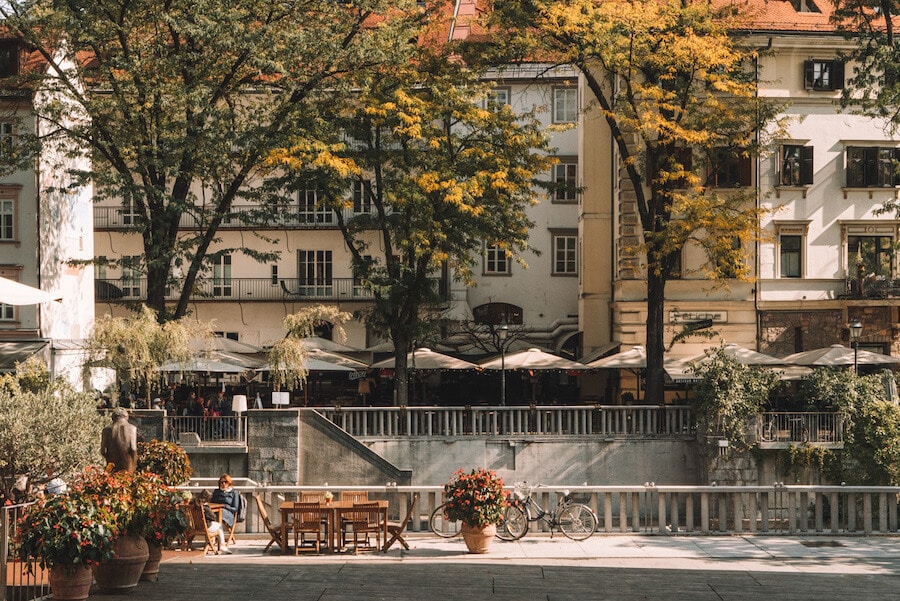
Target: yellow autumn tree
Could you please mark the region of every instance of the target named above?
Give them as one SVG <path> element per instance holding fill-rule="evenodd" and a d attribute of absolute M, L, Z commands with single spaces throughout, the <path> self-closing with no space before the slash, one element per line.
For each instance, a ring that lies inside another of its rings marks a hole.
<path fill-rule="evenodd" d="M 574 65 L 582 72 L 592 105 L 606 121 L 626 183 L 622 182 L 639 215 L 640 231 L 632 243 L 625 239 L 623 251 L 633 256 L 647 285 L 647 399 L 663 399 L 664 305 L 666 284 L 686 244 L 696 244 L 708 254 L 708 262 L 699 269 L 712 281 L 751 277 L 751 264 L 743 251 L 758 234 L 759 214 L 752 185 L 738 188 L 730 170 L 743 159 L 757 155 L 764 142 L 762 135 L 774 121 L 778 109 L 757 96 L 756 67 L 757 49 L 744 45 L 738 35 L 744 17 L 736 5 L 696 0 L 533 0 L 513 3 L 495 3 L 487 21 L 494 34 L 505 39 L 499 55 L 487 55 L 488 60 L 506 62 L 536 57 Z"/>

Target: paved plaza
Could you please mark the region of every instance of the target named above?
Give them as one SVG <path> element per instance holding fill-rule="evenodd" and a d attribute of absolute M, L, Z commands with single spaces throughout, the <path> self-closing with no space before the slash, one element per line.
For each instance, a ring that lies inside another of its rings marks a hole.
<path fill-rule="evenodd" d="M 202 601 L 244 600 L 351 601 L 410 600 L 584 601 L 593 599 L 628 600 L 658 599 L 699 601 L 746 600 L 836 601 L 900 599 L 900 537 L 686 536 L 682 537 L 597 535 L 582 543 L 538 534 L 510 544 L 495 540 L 488 555 L 469 555 L 460 539 L 445 540 L 422 534 L 410 535 L 411 550 L 393 548 L 386 554 L 300 556 L 262 553 L 262 540 L 240 540 L 231 555 L 205 556 L 198 552 L 166 552 L 158 583 L 143 582 L 129 595 L 102 595 L 103 601 L 164 601 L 179 600 Z"/>

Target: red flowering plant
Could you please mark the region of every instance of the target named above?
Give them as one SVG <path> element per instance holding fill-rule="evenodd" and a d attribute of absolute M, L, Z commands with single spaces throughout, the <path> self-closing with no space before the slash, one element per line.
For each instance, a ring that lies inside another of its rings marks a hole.
<path fill-rule="evenodd" d="M 113 473 L 110 469 L 104 469 L 96 467 L 88 467 L 72 485 L 73 490 L 94 496 L 105 507 L 116 517 L 116 532 L 123 533 L 142 534 L 141 516 L 135 515 L 136 507 L 134 492 L 134 474 L 123 471 Z"/>
<path fill-rule="evenodd" d="M 118 531 L 119 521 L 113 507 L 95 494 L 87 491 L 73 488 L 66 494 L 41 497 L 30 507 L 17 524 L 16 539 L 17 556 L 22 560 L 37 559 L 42 568 L 65 567 L 70 574 L 79 566 L 109 561 L 114 556 L 114 544 Z"/>
<path fill-rule="evenodd" d="M 149 471 L 135 473 L 133 480 L 133 495 L 135 506 L 129 531 L 144 536 L 149 542 L 165 546 L 184 533 L 188 526 L 186 514 L 178 508 L 178 504 L 184 501 L 184 494 L 167 486 L 161 476 Z"/>
<path fill-rule="evenodd" d="M 449 520 L 462 522 L 471 527 L 480 528 L 501 523 L 507 502 L 502 479 L 492 470 L 477 468 L 467 474 L 463 469 L 455 472 L 450 482 L 443 487 L 446 500 L 446 513 Z"/>

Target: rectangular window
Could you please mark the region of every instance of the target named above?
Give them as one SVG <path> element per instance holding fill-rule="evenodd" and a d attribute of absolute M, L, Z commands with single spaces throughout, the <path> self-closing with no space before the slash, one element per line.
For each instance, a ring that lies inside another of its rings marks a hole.
<path fill-rule="evenodd" d="M 0 321 L 15 321 L 15 306 L 6 304 L 0 303 Z"/>
<path fill-rule="evenodd" d="M 362 274 L 355 268 L 353 270 L 353 279 L 352 284 L 353 288 L 352 292 L 354 297 L 369 296 L 365 288 L 365 281 Z M 364 255 L 363 259 L 366 264 L 372 264 L 372 255 Z"/>
<path fill-rule="evenodd" d="M 278 267 L 277 263 L 270 266 L 270 284 L 273 286 L 278 286 L 279 284 Z"/>
<path fill-rule="evenodd" d="M 560 159 L 560 162 L 553 166 L 553 174 L 554 188 L 552 197 L 554 202 L 573 202 L 577 201 L 578 180 L 577 163 L 569 159 Z"/>
<path fill-rule="evenodd" d="M 231 255 L 226 254 L 218 257 L 213 263 L 213 296 L 218 297 L 230 297 L 232 294 L 232 259 Z"/>
<path fill-rule="evenodd" d="M 577 235 L 573 234 L 566 234 L 562 235 L 554 235 L 553 240 L 553 275 L 577 275 Z"/>
<path fill-rule="evenodd" d="M 851 235 L 847 237 L 848 247 L 848 256 L 850 263 L 847 271 L 852 274 L 862 274 L 868 276 L 891 278 L 893 273 L 893 239 L 889 236 L 871 236 Z"/>
<path fill-rule="evenodd" d="M 578 109 L 577 90 L 575 87 L 559 87 L 553 89 L 553 123 L 574 123 L 577 118 Z"/>
<path fill-rule="evenodd" d="M 725 148 L 716 148 L 710 153 L 707 177 L 707 186 L 715 188 L 727 188 L 748 187 L 752 185 L 752 162 L 750 157 L 739 149 Z"/>
<path fill-rule="evenodd" d="M 485 104 L 487 109 L 496 111 L 502 107 L 510 104 L 510 96 L 511 90 L 507 87 L 496 87 L 488 92 Z"/>
<path fill-rule="evenodd" d="M 140 254 L 133 256 L 124 256 L 121 260 L 122 269 L 121 284 L 121 288 L 125 297 L 141 297 Z"/>
<path fill-rule="evenodd" d="M 299 197 L 299 215 L 301 223 L 309 223 L 330 224 L 333 220 L 333 215 L 331 211 L 319 204 L 319 191 L 314 189 L 300 190 Z"/>
<path fill-rule="evenodd" d="M 120 212 L 123 225 L 132 225 L 136 224 L 138 215 L 131 201 L 126 199 L 122 204 L 122 208 Z"/>
<path fill-rule="evenodd" d="M 813 147 L 807 146 L 785 144 L 780 147 L 780 160 L 779 185 L 784 186 L 804 186 L 813 184 Z"/>
<path fill-rule="evenodd" d="M 505 250 L 501 247 L 497 245 L 489 245 L 485 247 L 484 266 L 484 270 L 485 274 L 510 274 L 510 261 Z"/>
<path fill-rule="evenodd" d="M 355 179 L 352 183 L 353 212 L 357 214 L 371 213 L 372 207 L 371 198 L 368 193 L 372 183 L 368 180 L 361 180 Z"/>
<path fill-rule="evenodd" d="M 332 258 L 332 250 L 299 250 L 298 255 L 298 268 L 300 293 L 309 296 L 331 296 L 333 271 Z"/>
<path fill-rule="evenodd" d="M 11 77 L 19 74 L 19 63 L 20 59 L 19 44 L 17 43 L 4 42 L 0 44 L 0 77 Z"/>
<path fill-rule="evenodd" d="M 847 148 L 846 164 L 847 174 L 847 187 L 859 187 L 863 188 L 876 187 L 893 187 L 900 183 L 897 173 L 897 167 L 900 160 L 900 149 L 888 147 L 851 147 Z"/>
<path fill-rule="evenodd" d="M 737 277 L 740 265 L 743 258 L 740 253 L 723 253 L 717 257 L 718 270 L 722 278 L 733 278 Z M 740 238 L 734 237 L 731 242 L 731 251 L 739 251 L 742 247 Z"/>
<path fill-rule="evenodd" d="M 11 156 L 14 146 L 15 141 L 14 134 L 14 124 L 11 122 L 0 122 L 0 156 Z"/>
<path fill-rule="evenodd" d="M 808 60 L 804 62 L 804 86 L 806 90 L 821 91 L 832 91 L 844 88 L 844 65 L 842 61 L 838 60 Z"/>
<path fill-rule="evenodd" d="M 0 240 L 5 241 L 13 241 L 16 239 L 15 218 L 15 201 L 12 199 L 0 199 Z"/>
<path fill-rule="evenodd" d="M 802 275 L 802 236 L 796 235 L 782 235 L 779 237 L 780 249 L 780 276 L 784 278 L 800 278 Z"/>

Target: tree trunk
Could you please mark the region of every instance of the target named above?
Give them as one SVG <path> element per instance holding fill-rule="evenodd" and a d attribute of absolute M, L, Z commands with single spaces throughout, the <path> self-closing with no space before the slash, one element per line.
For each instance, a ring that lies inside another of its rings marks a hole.
<path fill-rule="evenodd" d="M 645 402 L 652 403 L 664 404 L 664 386 L 665 382 L 664 359 L 664 334 L 665 278 L 650 269 L 648 274 L 647 285 L 647 320 L 646 343 L 647 366 L 645 372 L 646 383 L 645 392 Z"/>

